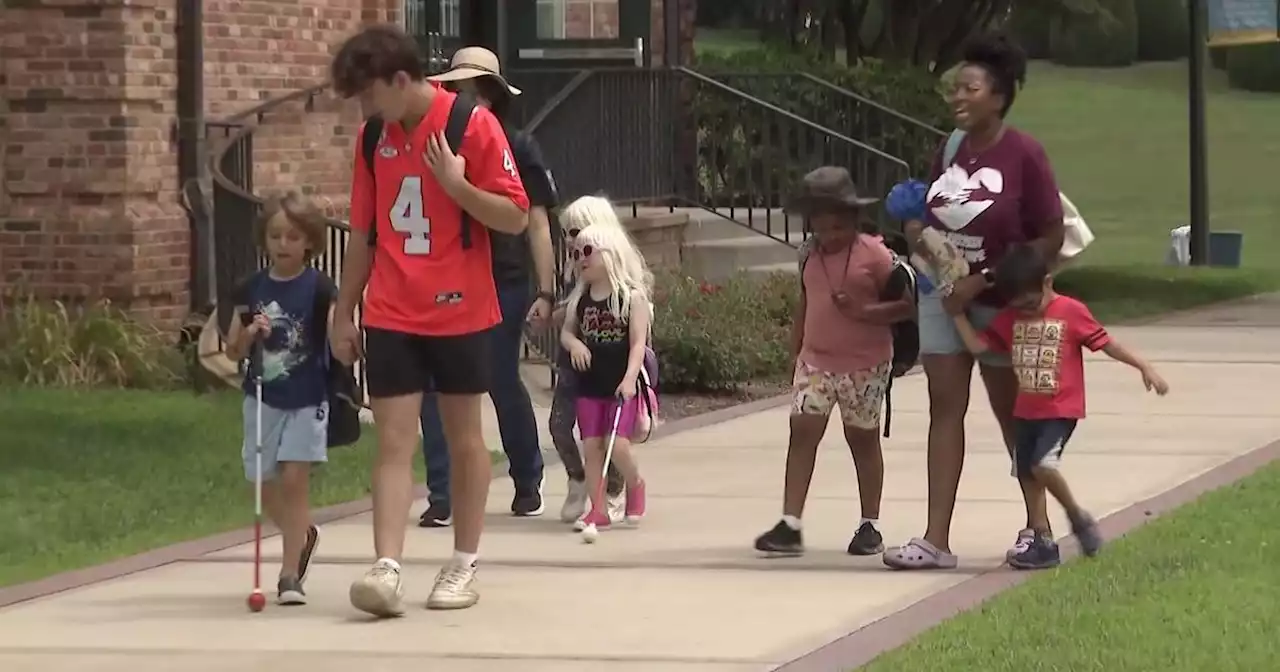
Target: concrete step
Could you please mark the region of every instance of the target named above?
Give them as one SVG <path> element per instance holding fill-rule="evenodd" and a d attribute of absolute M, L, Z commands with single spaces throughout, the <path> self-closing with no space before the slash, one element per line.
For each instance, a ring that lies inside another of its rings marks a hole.
<path fill-rule="evenodd" d="M 798 262 L 793 258 L 791 261 L 768 264 L 764 264 L 748 267 L 744 270 L 748 273 L 755 275 L 769 275 L 777 273 L 789 273 L 794 274 L 798 273 Z"/>
<path fill-rule="evenodd" d="M 686 242 L 682 259 L 685 270 L 694 276 L 710 280 L 720 280 L 731 276 L 744 269 L 759 266 L 795 264 L 796 249 L 786 244 L 758 234 L 748 237 L 742 237 Z"/>
<path fill-rule="evenodd" d="M 699 210 L 690 213 L 690 220 L 685 236 L 688 241 L 710 240 L 768 235 L 797 244 L 804 239 L 803 220 L 796 217 L 789 217 L 777 210 L 768 211 L 760 209 L 749 210 L 741 209 L 732 210 L 722 209 L 715 212 Z"/>

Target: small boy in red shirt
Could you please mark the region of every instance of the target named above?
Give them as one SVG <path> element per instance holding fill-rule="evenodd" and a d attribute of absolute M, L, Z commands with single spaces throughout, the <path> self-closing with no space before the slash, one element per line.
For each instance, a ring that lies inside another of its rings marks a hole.
<path fill-rule="evenodd" d="M 1093 557 L 1102 545 L 1096 520 L 1077 503 L 1063 475 L 1057 470 L 1061 455 L 1079 420 L 1085 418 L 1085 400 L 1083 347 L 1105 354 L 1140 371 L 1145 388 L 1164 396 L 1169 386 L 1150 364 L 1115 341 L 1081 301 L 1054 292 L 1048 267 L 1037 250 L 1027 245 L 1008 251 L 995 270 L 995 285 L 1009 303 L 982 334 L 977 333 L 963 312 L 953 315 L 957 328 L 967 347 L 975 354 L 991 351 L 1010 354 L 1019 385 L 1014 414 L 1015 421 L 1014 470 L 1026 493 L 1033 533 L 1007 560 L 1016 569 L 1042 569 L 1060 564 L 1059 550 L 1051 534 L 1045 492 L 1051 493 L 1065 510 L 1084 554 Z"/>

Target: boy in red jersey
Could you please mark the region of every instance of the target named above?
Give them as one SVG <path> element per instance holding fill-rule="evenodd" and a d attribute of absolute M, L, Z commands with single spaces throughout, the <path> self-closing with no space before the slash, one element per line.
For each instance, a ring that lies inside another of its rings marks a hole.
<path fill-rule="evenodd" d="M 1115 341 L 1081 301 L 1054 293 L 1051 276 L 1041 254 L 1028 244 L 1011 249 L 995 268 L 996 289 L 1009 300 L 1008 306 L 995 317 L 983 334 L 977 333 L 963 311 L 953 314 L 957 329 L 969 350 L 976 355 L 989 351 L 1010 354 L 1019 385 L 1014 411 L 1015 473 L 1024 485 L 1033 536 L 1007 559 L 1016 569 L 1041 569 L 1059 565 L 1060 555 L 1050 529 L 1045 492 L 1051 493 L 1065 510 L 1084 554 L 1094 556 L 1102 544 L 1096 521 L 1078 504 L 1058 467 L 1062 452 L 1079 420 L 1085 418 L 1085 401 L 1083 348 L 1101 352 L 1140 371 L 1145 388 L 1164 396 L 1169 386 L 1151 365 Z"/>
<path fill-rule="evenodd" d="M 334 57 L 331 71 L 335 90 L 345 97 L 355 97 L 379 115 L 382 129 L 371 166 L 360 154 L 367 121 L 357 138 L 351 202 L 351 235 L 346 249 L 331 339 L 335 356 L 347 363 L 365 355 L 368 392 L 378 432 L 379 448 L 373 475 L 375 565 L 350 587 L 351 604 L 362 611 L 384 617 L 402 615 L 401 559 L 413 487 L 412 464 L 419 442 L 419 415 L 425 390 L 436 390 L 451 457 L 455 528 L 455 555 L 437 576 L 426 606 L 436 609 L 470 608 L 479 598 L 473 580 L 490 478 L 490 464 L 481 429 L 481 396 L 488 391 L 489 330 L 501 320 L 491 267 L 490 239 L 485 228 L 516 235 L 525 229 L 528 204 L 504 131 L 491 113 L 479 106 L 472 113 L 456 155 L 443 133 L 456 97 L 426 80 L 417 44 L 398 27 L 387 25 L 366 28 L 345 42 Z M 353 313 L 362 300 L 363 349 Z"/>

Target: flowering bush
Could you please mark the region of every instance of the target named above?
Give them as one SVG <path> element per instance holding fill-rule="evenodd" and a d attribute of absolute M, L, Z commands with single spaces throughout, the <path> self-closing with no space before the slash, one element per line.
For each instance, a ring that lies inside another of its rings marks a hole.
<path fill-rule="evenodd" d="M 654 345 L 660 362 L 662 391 L 728 391 L 752 380 L 773 379 L 789 375 L 792 364 L 790 349 L 791 318 L 799 295 L 798 281 L 794 274 L 779 273 L 770 275 L 742 273 L 722 283 L 711 283 L 676 273 L 659 273 L 656 279 Z"/>

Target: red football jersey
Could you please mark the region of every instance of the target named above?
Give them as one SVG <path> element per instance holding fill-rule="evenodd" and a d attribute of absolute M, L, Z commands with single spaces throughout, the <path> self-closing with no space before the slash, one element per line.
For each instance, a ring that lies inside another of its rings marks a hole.
<path fill-rule="evenodd" d="M 1095 352 L 1105 347 L 1112 339 L 1082 302 L 1068 296 L 1054 296 L 1039 316 L 1023 315 L 1011 309 L 1005 309 L 995 317 L 982 337 L 992 350 L 1009 353 L 1020 383 L 1013 417 L 1025 419 L 1079 419 L 1085 417 L 1085 401 L 1083 347 Z"/>
<path fill-rule="evenodd" d="M 351 198 L 351 227 L 367 234 L 370 224 L 378 227 L 372 268 L 363 303 L 362 320 L 365 326 L 421 335 L 444 336 L 475 333 L 496 325 L 501 318 L 492 271 L 490 239 L 487 229 L 472 218 L 471 248 L 462 248 L 462 211 L 438 184 L 425 158 L 429 138 L 444 131 L 455 94 L 438 89 L 428 113 L 410 133 L 396 121 L 387 121 L 375 155 L 376 184 L 360 153 L 364 126 L 357 135 Z M 465 132 L 460 154 L 466 161 L 466 179 L 480 190 L 505 196 L 527 211 L 528 201 L 503 128 L 489 110 L 477 105 Z"/>

